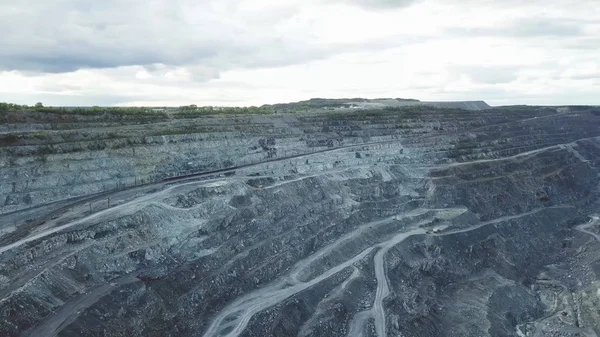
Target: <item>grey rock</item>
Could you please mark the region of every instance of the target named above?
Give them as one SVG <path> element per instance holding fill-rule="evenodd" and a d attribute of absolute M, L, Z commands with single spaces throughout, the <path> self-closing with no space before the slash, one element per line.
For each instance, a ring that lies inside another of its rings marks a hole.
<path fill-rule="evenodd" d="M 0 201 L 0 336 L 566 336 L 594 336 L 600 333 L 600 189 L 600 107 L 516 107 L 490 108 L 474 103 L 472 111 L 438 103 L 439 109 L 418 101 L 340 101 L 341 108 L 323 110 L 313 106 L 330 102 L 312 101 L 277 107 L 282 112 L 266 116 L 206 116 L 185 120 L 156 118 L 136 122 L 108 116 L 41 117 L 35 125 L 7 115 L 5 132 L 19 133 L 19 142 L 0 147 Z M 307 112 L 282 113 L 300 106 Z M 44 131 L 48 137 L 32 135 Z"/>

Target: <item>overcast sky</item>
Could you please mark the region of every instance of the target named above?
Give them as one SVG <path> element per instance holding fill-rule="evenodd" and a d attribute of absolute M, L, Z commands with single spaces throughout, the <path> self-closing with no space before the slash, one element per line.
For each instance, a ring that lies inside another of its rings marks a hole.
<path fill-rule="evenodd" d="M 0 101 L 30 104 L 40 101 L 47 105 L 254 105 L 302 100 L 314 97 L 397 97 L 427 100 L 485 100 L 491 104 L 600 104 L 600 7 L 597 0 L 554 0 L 532 1 L 510 0 L 214 0 L 1 0 L 0 10 Z"/>

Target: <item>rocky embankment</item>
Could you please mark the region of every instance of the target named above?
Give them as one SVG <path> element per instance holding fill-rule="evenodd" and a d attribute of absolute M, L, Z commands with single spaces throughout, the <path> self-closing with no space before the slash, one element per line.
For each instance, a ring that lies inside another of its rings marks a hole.
<path fill-rule="evenodd" d="M 207 116 L 182 119 L 167 115 L 142 117 L 21 114 L 4 115 L 0 135 L 0 336 L 536 336 L 595 336 L 600 333 L 600 230 L 599 215 L 600 109 L 585 107 L 512 107 L 481 110 L 447 109 L 443 105 L 399 107 L 375 110 L 343 109 L 267 115 Z"/>

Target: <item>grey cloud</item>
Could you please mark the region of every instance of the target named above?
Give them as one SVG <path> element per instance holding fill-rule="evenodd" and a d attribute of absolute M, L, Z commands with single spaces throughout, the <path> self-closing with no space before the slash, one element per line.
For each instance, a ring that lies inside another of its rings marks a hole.
<path fill-rule="evenodd" d="M 204 2 L 200 5 L 191 0 L 168 1 L 164 0 L 121 2 L 113 0 L 99 2 L 70 0 L 60 0 L 48 5 L 42 0 L 33 0 L 28 3 L 29 9 L 13 15 L 2 14 L 7 8 L 0 4 L 0 29 L 3 33 L 3 47 L 0 51 L 0 70 L 17 70 L 59 73 L 73 71 L 82 68 L 107 68 L 132 65 L 150 65 L 160 63 L 174 66 L 199 65 L 212 71 L 195 73 L 197 81 L 219 77 L 216 72 L 238 67 L 256 67 L 286 65 L 318 59 L 356 46 L 325 45 L 312 38 L 288 39 L 284 35 L 273 30 L 271 24 L 280 19 L 267 13 L 259 20 L 254 16 L 251 23 L 238 21 L 236 17 L 229 18 L 228 13 L 218 12 L 210 2 Z M 194 12 L 188 13 L 190 6 L 201 6 Z"/>
<path fill-rule="evenodd" d="M 114 1 L 98 2 L 83 2 L 71 0 L 57 1 L 54 6 L 47 6 L 40 0 L 29 3 L 31 9 L 22 14 L 0 17 L 0 28 L 4 33 L 3 47 L 0 51 L 0 67 L 9 70 L 27 70 L 49 72 L 65 72 L 83 68 L 102 68 L 126 65 L 156 63 L 164 61 L 171 63 L 181 63 L 195 55 L 200 58 L 215 49 L 214 41 L 201 41 L 197 44 L 186 44 L 181 35 L 183 27 L 176 25 L 174 20 L 162 19 L 149 25 L 143 20 L 153 20 L 141 11 L 136 11 L 136 3 L 129 2 L 131 7 Z"/>
<path fill-rule="evenodd" d="M 49 81 L 40 84 L 36 86 L 36 89 L 44 92 L 48 94 L 62 94 L 71 91 L 79 91 L 84 89 L 84 87 L 80 85 L 61 83 L 49 82 Z"/>
<path fill-rule="evenodd" d="M 210 80 L 219 79 L 220 75 L 218 69 L 214 68 L 205 67 L 199 66 L 191 66 L 186 69 L 191 73 L 191 80 L 198 82 L 206 82 Z"/>
<path fill-rule="evenodd" d="M 128 96 L 92 94 L 86 95 L 70 95 L 46 93 L 37 93 L 27 94 L 21 93 L 1 94 L 0 92 L 0 101 L 14 102 L 18 104 L 26 104 L 30 105 L 36 102 L 43 102 L 44 105 L 49 106 L 64 106 L 67 101 L 69 106 L 101 106 L 122 105 L 128 102 L 136 100 L 136 97 Z"/>
<path fill-rule="evenodd" d="M 572 79 L 577 80 L 585 80 L 600 79 L 600 72 L 590 72 L 592 73 L 583 74 L 571 75 L 563 76 L 562 78 Z"/>
<path fill-rule="evenodd" d="M 446 31 L 451 35 L 470 36 L 494 36 L 517 37 L 570 37 L 581 36 L 583 32 L 581 25 L 576 23 L 571 20 L 559 21 L 552 21 L 549 19 L 537 18 L 512 21 L 508 25 L 491 28 L 484 27 L 470 28 L 451 28 Z"/>
<path fill-rule="evenodd" d="M 568 41 L 562 45 L 564 48 L 578 50 L 598 50 L 600 43 L 600 37 L 582 37 Z"/>
<path fill-rule="evenodd" d="M 384 9 L 396 8 L 405 7 L 417 2 L 417 0 L 337 0 L 337 2 L 340 2 L 355 5 L 364 8 L 369 9 L 373 9 L 377 10 Z"/>
<path fill-rule="evenodd" d="M 482 84 L 499 84 L 511 82 L 517 78 L 519 67 L 513 66 L 497 66 L 493 67 L 483 66 L 465 66 L 461 67 L 454 67 L 453 72 L 457 75 L 465 75 L 472 79 L 474 82 Z"/>
<path fill-rule="evenodd" d="M 515 24 L 510 32 L 517 36 L 577 36 L 582 34 L 583 32 L 580 25 L 570 21 L 562 22 L 554 22 L 547 19 L 529 19 L 527 20 L 516 21 Z"/>
<path fill-rule="evenodd" d="M 83 68 L 110 68 L 135 65 L 145 66 L 151 73 L 156 64 L 190 67 L 192 80 L 200 82 L 218 78 L 223 71 L 240 68 L 276 67 L 303 63 L 350 51 L 384 49 L 407 43 L 406 39 L 376 40 L 363 44 L 326 44 L 302 31 L 296 32 L 298 36 L 290 37 L 284 32 L 273 30 L 273 23 L 291 15 L 293 9 L 285 8 L 274 14 L 266 13 L 260 19 L 254 16 L 246 23 L 247 15 L 242 13 L 241 18 L 235 17 L 235 1 L 228 1 L 219 12 L 211 2 L 203 2 L 197 12 L 188 13 L 190 6 L 196 6 L 196 0 L 153 0 L 146 2 L 136 0 L 126 2 L 113 0 L 100 2 L 69 0 L 60 0 L 48 6 L 44 0 L 31 0 L 29 5 L 33 9 L 17 15 L 3 15 L 3 7 L 0 3 L 0 30 L 5 33 L 0 51 L 0 70 L 15 70 L 35 72 L 64 73 Z M 374 6 L 381 6 L 386 1 L 378 1 Z M 406 3 L 411 1 L 402 1 L 395 4 Z"/>
<path fill-rule="evenodd" d="M 90 53 L 74 54 L 67 54 L 63 52 L 57 51 L 56 52 L 47 50 L 45 55 L 32 55 L 32 53 L 6 53 L 6 55 L 0 55 L 0 67 L 9 70 L 39 71 L 50 73 L 61 73 L 74 71 L 83 68 L 106 68 L 124 65 L 129 65 L 142 64 L 159 61 L 157 58 L 150 58 L 146 55 L 137 58 L 126 58 L 112 57 L 99 51 Z"/>

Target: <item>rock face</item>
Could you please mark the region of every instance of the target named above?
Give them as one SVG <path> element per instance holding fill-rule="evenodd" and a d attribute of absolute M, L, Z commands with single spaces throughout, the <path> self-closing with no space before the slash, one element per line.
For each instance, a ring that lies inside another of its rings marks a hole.
<path fill-rule="evenodd" d="M 464 110 L 422 105 L 369 110 L 353 108 L 268 115 L 210 116 L 186 119 L 156 117 L 5 115 L 0 141 L 0 203 L 0 336 L 474 336 L 595 336 L 600 333 L 600 171 L 600 107 L 519 107 Z"/>

